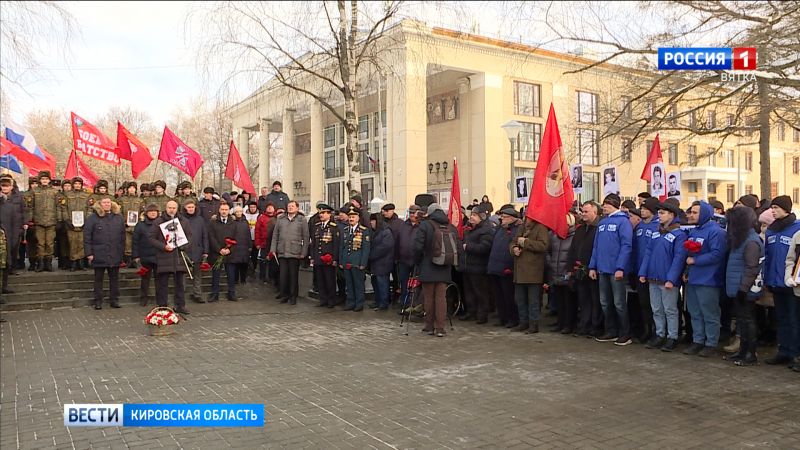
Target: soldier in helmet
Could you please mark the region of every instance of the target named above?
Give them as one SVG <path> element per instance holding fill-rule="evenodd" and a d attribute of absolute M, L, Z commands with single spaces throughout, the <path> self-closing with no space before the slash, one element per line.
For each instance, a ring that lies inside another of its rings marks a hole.
<path fill-rule="evenodd" d="M 89 212 L 89 193 L 84 190 L 83 185 L 83 181 L 81 177 L 74 177 L 71 181 L 72 189 L 62 194 L 66 201 L 61 206 L 61 219 L 65 224 L 68 247 L 68 269 L 71 271 L 87 269 L 83 262 L 85 257 L 83 245 L 83 226 Z M 64 186 L 71 185 L 65 180 Z"/>
<path fill-rule="evenodd" d="M 59 203 L 64 200 L 56 189 L 50 186 L 51 176 L 49 171 L 39 171 L 38 178 L 39 186 L 27 192 L 24 197 L 27 211 L 27 222 L 34 225 L 34 232 L 37 242 L 35 258 L 40 262 L 36 269 L 37 272 L 46 271 L 52 271 L 52 260 L 54 253 L 55 230 L 58 219 Z"/>
<path fill-rule="evenodd" d="M 121 209 L 122 216 L 126 223 L 125 242 L 123 261 L 128 267 L 135 268 L 136 264 L 131 258 L 132 250 L 132 240 L 134 228 L 139 221 L 144 210 L 144 200 L 137 195 L 137 184 L 134 180 L 124 184 L 124 194 L 118 199 Z"/>
<path fill-rule="evenodd" d="M 185 205 L 187 200 L 193 200 L 196 204 L 198 201 L 197 197 L 192 193 L 192 185 L 190 181 L 184 181 L 177 185 L 177 195 L 175 199 L 179 205 Z"/>
<path fill-rule="evenodd" d="M 166 182 L 162 180 L 157 180 L 153 185 L 155 193 L 151 197 L 149 200 L 150 203 L 155 203 L 159 208 L 159 212 L 164 212 L 167 202 L 172 199 L 168 196 L 167 196 L 165 192 L 166 188 Z"/>
<path fill-rule="evenodd" d="M 89 203 L 88 205 L 91 211 L 94 205 L 100 200 L 104 198 L 109 198 L 113 201 L 115 200 L 111 194 L 108 189 L 108 181 L 101 179 L 96 184 L 94 187 L 94 191 L 89 197 Z"/>

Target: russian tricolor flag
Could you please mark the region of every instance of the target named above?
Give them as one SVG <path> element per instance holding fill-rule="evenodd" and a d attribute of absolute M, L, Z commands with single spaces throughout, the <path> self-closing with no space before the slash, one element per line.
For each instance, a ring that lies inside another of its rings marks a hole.
<path fill-rule="evenodd" d="M 33 155 L 46 162 L 46 157 L 37 144 L 35 139 L 32 134 L 23 127 L 7 119 L 5 130 L 5 137 L 14 144 L 24 149 Z"/>

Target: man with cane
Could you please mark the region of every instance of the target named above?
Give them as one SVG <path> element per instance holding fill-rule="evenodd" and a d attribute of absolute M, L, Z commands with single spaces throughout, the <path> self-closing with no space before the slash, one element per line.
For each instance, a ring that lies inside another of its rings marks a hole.
<path fill-rule="evenodd" d="M 175 311 L 180 314 L 190 314 L 185 306 L 184 287 L 185 274 L 189 272 L 191 277 L 190 267 L 191 263 L 188 257 L 182 250 L 192 239 L 191 230 L 187 223 L 177 215 L 178 205 L 176 201 L 170 199 L 166 204 L 165 209 L 160 218 L 155 221 L 155 226 L 149 238 L 152 245 L 156 250 L 156 263 L 157 269 L 156 282 L 156 301 L 158 306 L 167 306 L 168 300 L 169 279 L 174 278 L 174 297 Z"/>

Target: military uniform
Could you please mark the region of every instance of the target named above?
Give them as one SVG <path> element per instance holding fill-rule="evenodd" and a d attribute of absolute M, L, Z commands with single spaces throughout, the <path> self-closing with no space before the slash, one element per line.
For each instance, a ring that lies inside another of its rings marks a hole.
<path fill-rule="evenodd" d="M 52 271 L 52 259 L 54 252 L 54 244 L 56 227 L 58 220 L 59 204 L 66 201 L 54 187 L 41 185 L 25 193 L 26 217 L 28 223 L 33 222 L 37 245 L 36 257 L 40 264 L 36 270 Z M 41 171 L 38 178 L 50 178 L 48 171 Z"/>
<path fill-rule="evenodd" d="M 64 270 L 69 268 L 69 260 L 68 256 L 69 252 L 69 246 L 66 225 L 60 213 L 58 213 L 54 245 L 54 254 L 58 262 L 58 268 Z M 52 180 L 51 185 L 58 190 L 61 197 L 68 191 L 64 191 L 61 180 Z M 59 208 L 64 203 L 59 200 Z M 65 180 L 65 184 L 69 185 L 69 180 Z"/>
<path fill-rule="evenodd" d="M 344 310 L 363 311 L 365 299 L 365 270 L 369 260 L 371 234 L 368 228 L 358 223 L 354 228 L 348 224 L 341 233 L 340 259 L 339 264 L 343 270 L 346 284 L 346 305 Z M 348 216 L 356 215 L 360 217 L 361 213 L 358 208 L 350 206 Z"/>
<path fill-rule="evenodd" d="M 336 264 L 338 264 L 341 247 L 341 236 L 340 229 L 334 220 L 330 219 L 327 223 L 318 222 L 311 234 L 311 241 L 310 250 L 314 273 L 320 298 L 320 306 L 334 307 L 336 303 Z M 330 206 L 322 204 L 317 207 L 321 211 L 333 211 Z"/>
<path fill-rule="evenodd" d="M 113 201 L 115 200 L 112 194 L 108 192 L 108 182 L 105 180 L 98 180 L 96 186 L 94 186 L 93 193 L 89 195 L 88 204 L 90 211 L 93 211 L 94 204 L 105 198 L 109 198 Z M 105 193 L 101 193 L 97 192 L 103 187 L 105 187 L 106 191 Z"/>
<path fill-rule="evenodd" d="M 73 221 L 73 217 L 79 220 L 76 216 L 82 216 L 83 222 L 88 218 L 89 212 L 89 193 L 82 189 L 76 190 L 74 189 L 63 194 L 65 201 L 61 205 L 61 219 L 66 224 L 67 232 L 67 238 L 69 245 L 69 259 L 71 263 L 70 270 L 78 269 L 83 270 L 82 261 L 85 257 L 83 243 L 83 228 L 79 221 L 77 226 Z"/>
<path fill-rule="evenodd" d="M 177 193 L 175 199 L 177 202 L 181 212 L 184 205 L 187 200 L 193 200 L 197 205 L 198 200 L 196 196 L 190 193 L 189 195 L 183 195 L 179 193 L 186 188 L 192 189 L 191 182 L 185 181 L 181 183 L 177 187 L 178 195 Z"/>
<path fill-rule="evenodd" d="M 121 209 L 122 216 L 126 223 L 125 234 L 124 261 L 128 266 L 132 266 L 131 258 L 132 248 L 132 240 L 135 223 L 130 226 L 129 213 L 136 213 L 136 223 L 142 219 L 145 205 L 144 200 L 135 194 L 131 195 L 127 193 L 128 187 L 137 185 L 133 182 L 124 185 L 126 193 L 118 199 Z"/>

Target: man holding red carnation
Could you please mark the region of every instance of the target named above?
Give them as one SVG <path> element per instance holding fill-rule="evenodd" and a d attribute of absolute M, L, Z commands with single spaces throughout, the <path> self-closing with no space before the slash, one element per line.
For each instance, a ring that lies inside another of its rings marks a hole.
<path fill-rule="evenodd" d="M 210 222 L 208 235 L 209 241 L 209 262 L 213 265 L 212 274 L 212 291 L 208 302 L 215 302 L 219 300 L 220 278 L 222 270 L 226 272 L 227 288 L 227 301 L 238 301 L 235 290 L 236 280 L 236 263 L 246 263 L 249 259 L 249 252 L 251 245 L 249 227 L 245 220 L 237 221 L 230 213 L 230 206 L 224 202 L 220 204 L 218 217 Z"/>
<path fill-rule="evenodd" d="M 319 307 L 333 308 L 336 303 L 336 264 L 339 259 L 340 243 L 341 239 L 339 227 L 331 218 L 333 208 L 326 204 L 318 204 L 319 220 L 311 237 L 311 261 L 316 278 L 320 299 Z"/>

